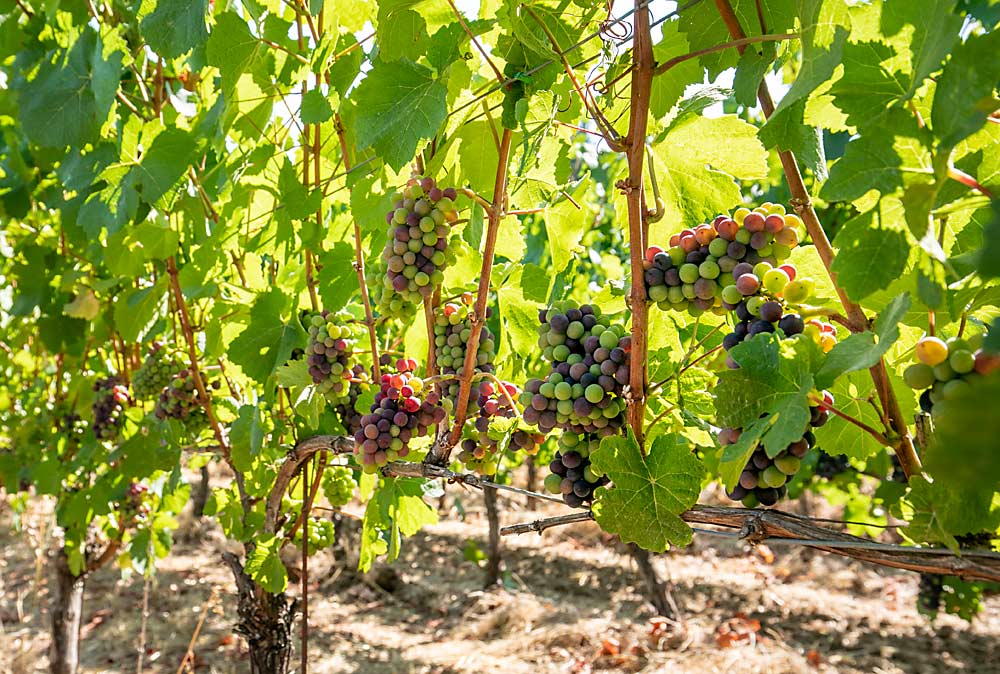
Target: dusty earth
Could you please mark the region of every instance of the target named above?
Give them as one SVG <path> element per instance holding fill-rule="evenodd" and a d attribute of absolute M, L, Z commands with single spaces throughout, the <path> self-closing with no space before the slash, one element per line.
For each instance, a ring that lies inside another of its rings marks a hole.
<path fill-rule="evenodd" d="M 691 548 L 659 556 L 655 561 L 672 580 L 685 619 L 681 627 L 658 621 L 645 599 L 630 555 L 591 524 L 504 539 L 505 587 L 482 590 L 482 569 L 465 559 L 463 550 L 470 540 L 485 548 L 486 522 L 479 495 L 465 492 L 436 526 L 405 542 L 403 556 L 393 567 L 400 583 L 384 571 L 362 578 L 324 553 L 312 561 L 310 669 L 318 674 L 462 673 L 721 672 L 1000 673 L 1000 597 L 990 597 L 981 616 L 971 625 L 947 615 L 932 624 L 915 610 L 916 576 L 798 548 L 750 549 L 732 540 L 701 536 Z M 236 618 L 232 579 L 219 560 L 226 543 L 212 525 L 188 522 L 150 585 L 144 672 L 177 672 L 193 635 L 194 672 L 248 672 L 245 645 L 231 630 Z M 47 519 L 42 512 L 27 519 L 28 533 L 12 534 L 9 509 L 0 516 L 0 672 L 14 674 L 46 671 L 48 578 L 45 558 L 35 552 L 48 538 L 36 528 Z M 107 568 L 93 577 L 87 587 L 81 661 L 83 672 L 135 672 L 142 625 L 143 580 Z M 520 522 L 562 509 L 528 513 L 519 501 L 501 499 L 503 523 Z"/>

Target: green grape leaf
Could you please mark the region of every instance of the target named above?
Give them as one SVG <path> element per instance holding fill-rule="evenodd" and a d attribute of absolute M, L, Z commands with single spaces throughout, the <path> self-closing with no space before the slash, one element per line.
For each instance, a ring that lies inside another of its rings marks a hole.
<path fill-rule="evenodd" d="M 206 50 L 207 63 L 219 68 L 224 90 L 231 91 L 235 88 L 240 76 L 255 66 L 261 57 L 263 46 L 255 36 L 251 34 L 246 21 L 233 11 L 227 11 L 218 16 L 207 41 Z"/>
<path fill-rule="evenodd" d="M 111 108 L 118 85 L 123 54 L 117 50 L 107 55 L 103 53 L 104 46 L 96 31 L 88 25 L 68 52 L 59 51 L 47 57 L 33 79 L 24 84 L 19 96 L 18 115 L 26 136 L 33 142 L 44 147 L 79 146 L 96 141 Z"/>
<path fill-rule="evenodd" d="M 652 82 L 650 96 L 650 112 L 656 119 L 663 119 L 680 99 L 689 83 L 701 81 L 702 70 L 696 59 L 689 59 L 678 63 L 666 71 L 655 76 Z M 657 64 L 662 64 L 674 57 L 682 56 L 690 52 L 686 37 L 678 31 L 679 22 L 669 22 L 663 25 L 663 38 L 654 47 L 654 57 Z"/>
<path fill-rule="evenodd" d="M 880 206 L 860 215 L 845 223 L 834 241 L 839 250 L 831 269 L 837 276 L 837 281 L 851 299 L 858 301 L 888 286 L 903 275 L 910 252 L 910 241 L 903 225 L 897 221 L 885 217 Z"/>
<path fill-rule="evenodd" d="M 247 558 L 244 571 L 267 592 L 273 594 L 278 594 L 285 591 L 288 579 L 286 570 L 280 558 L 280 551 L 283 541 L 282 537 L 271 534 L 266 534 L 258 537 L 254 542 L 254 546 Z"/>
<path fill-rule="evenodd" d="M 144 288 L 134 288 L 116 298 L 114 304 L 114 318 L 117 329 L 122 338 L 130 342 L 139 341 L 153 326 L 156 321 L 166 310 L 167 288 L 165 279 L 161 278 L 155 285 Z"/>
<path fill-rule="evenodd" d="M 756 134 L 756 128 L 734 116 L 710 118 L 687 114 L 678 116 L 665 134 L 657 138 L 652 147 L 661 195 L 665 202 L 665 216 L 650 228 L 650 241 L 665 241 L 680 227 L 711 221 L 718 213 L 726 211 L 740 202 L 740 190 L 734 179 L 721 170 L 729 171 L 743 179 L 766 176 L 767 172 L 765 154 Z"/>
<path fill-rule="evenodd" d="M 810 417 L 807 395 L 815 386 L 813 374 L 819 360 L 818 348 L 811 339 L 804 337 L 782 340 L 777 334 L 760 334 L 734 347 L 728 354 L 742 367 L 721 373 L 714 392 L 716 400 L 716 423 L 721 427 L 742 428 L 747 427 L 765 413 L 771 417 L 768 429 L 761 439 L 769 456 L 775 456 L 790 444 L 800 439 L 807 429 Z"/>
<path fill-rule="evenodd" d="M 245 472 L 250 472 L 253 457 L 259 454 L 263 445 L 265 430 L 262 425 L 262 421 L 259 408 L 253 405 L 244 405 L 240 407 L 237 419 L 232 423 L 230 431 L 231 454 L 234 467 L 238 470 Z"/>
<path fill-rule="evenodd" d="M 903 161 L 894 148 L 892 137 L 869 135 L 864 135 L 849 143 L 843 157 L 833 164 L 828 181 L 823 185 L 819 197 L 832 201 L 848 201 L 856 199 L 873 189 L 883 193 L 890 193 L 903 186 Z"/>
<path fill-rule="evenodd" d="M 310 89 L 302 98 L 300 113 L 301 122 L 304 124 L 315 124 L 325 122 L 331 119 L 333 115 L 333 110 L 327 97 L 323 95 L 319 89 Z"/>
<path fill-rule="evenodd" d="M 205 18 L 208 8 L 208 0 L 158 0 L 154 10 L 143 18 L 140 24 L 140 30 L 148 46 L 158 54 L 168 59 L 176 58 L 205 42 L 208 36 Z"/>
<path fill-rule="evenodd" d="M 436 77 L 431 69 L 406 59 L 388 63 L 377 61 L 371 71 L 354 91 L 356 136 L 359 150 L 371 148 L 394 170 L 398 170 L 411 161 L 421 141 L 433 137 L 447 116 L 446 101 L 447 89 L 444 81 Z"/>
<path fill-rule="evenodd" d="M 939 482 L 930 482 L 922 476 L 912 476 L 909 482 L 909 490 L 898 506 L 899 516 L 910 524 L 900 531 L 910 540 L 922 543 L 941 543 L 957 553 L 960 548 L 954 536 L 997 528 L 1000 511 L 991 507 L 992 490 L 976 490 L 952 487 Z"/>
<path fill-rule="evenodd" d="M 956 48 L 937 81 L 931 115 L 932 129 L 945 147 L 952 147 L 984 125 L 989 114 L 1000 106 L 1000 102 L 994 97 L 994 91 L 1000 78 L 1000 61 L 994 57 L 1000 50 L 1000 32 L 994 30 L 980 35 L 971 35 L 966 42 Z"/>
<path fill-rule="evenodd" d="M 199 152 L 199 141 L 189 133 L 176 128 L 168 128 L 157 134 L 151 145 L 143 155 L 140 164 L 132 170 L 136 173 L 135 185 L 141 189 L 143 200 L 150 204 L 155 204 L 162 196 L 166 195 L 185 173 Z"/>
<path fill-rule="evenodd" d="M 826 360 L 816 376 L 816 386 L 820 388 L 830 387 L 835 379 L 845 373 L 870 368 L 877 363 L 900 337 L 899 324 L 909 310 L 911 303 L 909 293 L 903 293 L 892 300 L 879 315 L 873 324 L 874 332 L 868 331 L 853 334 L 836 344 L 828 354 Z"/>
<path fill-rule="evenodd" d="M 692 530 L 679 516 L 697 502 L 705 469 L 701 461 L 694 456 L 691 444 L 680 435 L 670 434 L 657 437 L 644 458 L 633 437 L 607 437 L 591 456 L 591 468 L 596 474 L 609 476 L 614 486 L 598 488 L 593 506 L 594 517 L 603 530 L 618 535 L 624 543 L 632 542 L 647 550 L 663 553 L 669 545 L 686 546 L 692 541 Z"/>
<path fill-rule="evenodd" d="M 751 457 L 761 443 L 763 437 L 770 430 L 777 420 L 772 415 L 755 420 L 743 429 L 736 443 L 724 447 L 721 453 L 719 469 L 719 473 L 725 487 L 730 490 L 734 488 Z"/>
<path fill-rule="evenodd" d="M 164 260 L 175 254 L 178 248 L 179 238 L 177 233 L 166 221 L 160 220 L 154 221 L 148 220 L 139 224 L 130 234 L 130 238 L 134 238 L 141 245 L 143 257 L 148 260 Z"/>
<path fill-rule="evenodd" d="M 557 273 L 563 270 L 576 255 L 578 246 L 586 230 L 580 224 L 588 215 L 587 211 L 582 211 L 574 201 L 567 198 L 555 205 L 546 208 L 544 218 L 550 252 L 552 259 L 552 273 Z"/>
<path fill-rule="evenodd" d="M 300 323 L 294 316 L 287 322 L 280 317 L 288 310 L 288 297 L 277 288 L 258 296 L 250 310 L 250 322 L 246 329 L 231 342 L 229 350 L 229 358 L 242 368 L 245 373 L 260 384 L 264 384 L 280 364 L 285 363 L 291 355 L 293 348 L 304 346 L 306 334 Z"/>
<path fill-rule="evenodd" d="M 1000 202 L 994 201 L 990 218 L 983 227 L 983 239 L 982 248 L 978 256 L 978 272 L 985 278 L 993 278 L 1000 277 Z"/>
<path fill-rule="evenodd" d="M 843 0 L 802 0 L 799 4 L 799 18 L 801 26 L 802 63 L 795 80 L 761 131 L 761 139 L 767 148 L 776 147 L 783 150 L 789 150 L 804 158 L 806 164 L 821 171 L 825 170 L 822 160 L 822 145 L 817 143 L 818 133 L 804 124 L 803 119 L 806 101 L 813 92 L 830 78 L 841 61 L 848 34 L 852 31 L 847 3 Z"/>
<path fill-rule="evenodd" d="M 424 526 L 437 523 L 437 511 L 423 500 L 425 486 L 420 479 L 387 477 L 379 485 L 366 508 L 363 521 L 359 565 L 359 571 L 368 572 L 378 555 L 387 555 L 387 562 L 391 562 L 398 558 L 402 536 L 412 536 Z"/>

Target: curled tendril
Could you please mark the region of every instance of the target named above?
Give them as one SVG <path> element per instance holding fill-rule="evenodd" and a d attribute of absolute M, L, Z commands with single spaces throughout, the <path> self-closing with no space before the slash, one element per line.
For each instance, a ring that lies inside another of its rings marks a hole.
<path fill-rule="evenodd" d="M 601 22 L 599 31 L 602 38 L 607 41 L 628 41 L 632 36 L 633 32 L 633 28 L 631 24 L 619 18 L 612 18 L 609 14 L 609 17 Z"/>

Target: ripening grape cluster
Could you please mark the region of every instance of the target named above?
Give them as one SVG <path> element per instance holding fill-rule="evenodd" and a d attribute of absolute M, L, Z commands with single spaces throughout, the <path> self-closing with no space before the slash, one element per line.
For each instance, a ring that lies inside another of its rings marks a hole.
<path fill-rule="evenodd" d="M 132 401 L 126 386 L 121 384 L 117 376 L 111 376 L 97 380 L 94 385 L 95 396 L 92 407 L 92 426 L 95 436 L 100 440 L 115 440 L 124 421 L 124 415 L 125 409 Z"/>
<path fill-rule="evenodd" d="M 454 188 L 439 189 L 433 178 L 411 178 L 402 192 L 395 195 L 394 208 L 385 215 L 389 228 L 388 239 L 377 268 L 373 270 L 377 278 L 370 284 L 376 305 L 381 313 L 392 316 L 404 316 L 412 313 L 418 303 L 443 281 L 443 270 L 452 261 L 453 253 L 447 249 L 451 226 L 458 218 L 455 203 L 457 193 Z"/>
<path fill-rule="evenodd" d="M 163 388 L 167 386 L 175 375 L 182 367 L 182 362 L 176 353 L 160 342 L 153 342 L 143 362 L 133 375 L 131 384 L 133 392 L 137 400 L 152 400 L 158 397 Z"/>
<path fill-rule="evenodd" d="M 754 452 L 741 473 L 738 483 L 733 489 L 727 491 L 727 495 L 731 500 L 742 501 L 744 507 L 773 506 L 785 495 L 787 482 L 798 472 L 802 459 L 815 444 L 815 435 L 808 429 L 802 437 L 785 448 L 774 457 L 769 457 L 761 445 Z M 824 425 L 829 417 L 829 413 L 818 405 L 810 407 L 810 427 L 815 428 Z M 738 442 L 741 433 L 741 428 L 724 428 L 718 434 L 719 444 L 728 445 Z M 824 402 L 828 405 L 833 405 L 833 397 L 829 392 L 823 391 Z"/>
<path fill-rule="evenodd" d="M 950 402 L 967 391 L 974 380 L 1000 369 L 1000 354 L 986 352 L 982 348 L 983 334 L 977 334 L 966 338 L 951 338 L 946 341 L 934 336 L 926 336 L 918 341 L 915 351 L 916 362 L 907 367 L 903 374 L 904 382 L 913 389 L 922 391 L 919 400 L 922 411 L 937 416 L 947 409 Z"/>
<path fill-rule="evenodd" d="M 356 362 L 351 369 L 349 384 L 345 393 L 333 406 L 334 411 L 347 433 L 353 436 L 360 428 L 360 422 L 363 415 L 354 408 L 362 392 L 367 389 L 370 384 L 371 377 L 362 364 Z"/>
<path fill-rule="evenodd" d="M 351 469 L 345 466 L 329 466 L 324 471 L 321 482 L 324 495 L 332 507 L 337 508 L 344 506 L 352 500 L 355 487 L 357 486 Z"/>
<path fill-rule="evenodd" d="M 580 434 L 591 433 L 602 437 L 617 433 L 624 423 L 625 401 L 621 394 L 630 377 L 629 355 L 632 340 L 622 324 L 612 323 L 609 317 L 601 315 L 598 308 L 590 305 L 575 306 L 564 305 L 540 312 L 539 345 L 551 366 L 549 373 L 542 379 L 532 378 L 526 384 L 520 400 L 524 408 L 524 420 L 546 434 L 556 428 Z"/>
<path fill-rule="evenodd" d="M 425 435 L 431 426 L 444 421 L 447 415 L 438 394 L 429 388 L 426 392 L 423 380 L 414 374 L 418 364 L 412 359 L 400 358 L 395 365 L 396 372 L 383 374 L 380 383 L 380 390 L 376 395 L 369 414 L 362 416 L 360 429 L 355 434 L 355 453 L 360 459 L 365 472 L 372 473 L 390 461 L 405 457 L 409 452 L 409 443 L 413 438 Z"/>
<path fill-rule="evenodd" d="M 434 326 L 435 358 L 439 372 L 443 375 L 460 375 L 463 371 L 468 341 L 471 331 L 470 304 L 472 300 L 471 294 L 465 294 L 461 303 L 446 303 L 436 317 Z M 475 365 L 475 372 L 494 373 L 495 341 L 488 327 L 484 325 L 481 330 Z M 452 403 L 457 402 L 461 382 L 452 378 L 445 388 L 445 395 Z M 486 318 L 490 318 L 492 311 L 487 307 Z M 470 397 L 476 394 L 474 390 L 470 390 Z"/>
<path fill-rule="evenodd" d="M 305 350 L 309 373 L 316 388 L 330 402 L 334 404 L 342 402 L 350 397 L 351 379 L 357 374 L 363 375 L 364 369 L 359 373 L 351 361 L 356 341 L 352 337 L 349 330 L 343 324 L 345 319 L 329 312 L 325 311 L 310 317 L 308 331 L 311 339 Z"/>
<path fill-rule="evenodd" d="M 127 489 L 125 495 L 120 504 L 121 512 L 124 520 L 129 521 L 145 521 L 149 516 L 151 509 L 149 501 L 149 490 L 147 486 L 137 482 L 132 482 Z"/>
<path fill-rule="evenodd" d="M 752 210 L 744 208 L 737 209 L 732 217 L 720 214 L 709 224 L 702 224 L 673 235 L 666 250 L 659 246 L 651 246 L 645 251 L 644 280 L 649 299 L 663 309 L 687 310 L 694 315 L 710 310 L 721 315 L 744 296 L 754 295 L 760 286 L 751 289 L 751 279 L 737 283 L 736 267 L 742 263 L 752 268 L 763 261 L 774 268 L 790 256 L 792 250 L 798 243 L 798 228 L 802 223 L 795 214 L 787 214 L 780 204 L 766 203 Z M 735 290 L 728 291 L 728 300 L 723 291 L 732 286 L 738 287 L 741 295 L 735 295 Z"/>
<path fill-rule="evenodd" d="M 158 420 L 174 419 L 182 422 L 189 431 L 195 431 L 207 424 L 207 416 L 199 398 L 199 393 L 195 377 L 198 376 L 193 370 L 183 369 L 173 377 L 168 385 L 163 388 L 154 408 L 154 414 Z M 209 383 L 206 387 L 206 392 L 210 389 L 218 390 L 221 386 L 221 382 L 216 380 Z"/>
<path fill-rule="evenodd" d="M 561 494 L 565 503 L 572 507 L 580 507 L 593 500 L 594 491 L 597 487 L 608 484 L 610 480 L 605 476 L 595 476 L 591 467 L 590 454 L 599 447 L 601 439 L 591 434 L 581 435 L 565 431 L 559 438 L 557 452 L 549 465 L 550 473 L 544 480 L 545 489 L 552 494 Z"/>

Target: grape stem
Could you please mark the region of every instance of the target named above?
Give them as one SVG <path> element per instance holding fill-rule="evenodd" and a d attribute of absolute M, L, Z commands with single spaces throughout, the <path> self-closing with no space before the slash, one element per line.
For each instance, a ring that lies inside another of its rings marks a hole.
<path fill-rule="evenodd" d="M 802 220 L 837 292 L 850 324 L 851 332 L 862 332 L 868 329 L 869 322 L 860 306 L 849 298 L 843 288 L 838 285 L 832 267 L 835 256 L 830 242 L 818 219 L 794 155 L 791 151 L 779 151 L 779 156 L 792 198 L 790 204 Z M 914 447 L 913 440 L 886 371 L 884 360 L 880 359 L 878 363 L 869 370 L 881 402 L 885 417 L 889 419 L 895 442 L 891 444 L 907 477 L 921 473 L 922 467 Z M 716 6 L 731 36 L 736 40 L 747 38 L 729 0 L 715 0 Z M 761 81 L 758 90 L 758 99 L 765 118 L 771 118 L 775 108 L 766 81 Z M 745 47 L 737 47 L 740 54 Z"/>
<path fill-rule="evenodd" d="M 328 459 L 327 453 L 323 452 L 320 456 L 312 482 L 307 495 L 303 489 L 304 496 L 308 496 L 301 509 L 299 515 L 287 534 L 285 538 L 289 541 L 293 540 L 298 530 L 302 525 L 317 495 Z M 308 461 L 303 464 L 303 472 L 308 465 Z M 307 532 L 304 531 L 303 536 L 307 538 Z M 304 488 L 308 482 L 303 482 Z M 302 475 L 307 475 L 304 471 Z"/>
<path fill-rule="evenodd" d="M 489 201 L 488 201 L 470 188 L 462 188 L 458 191 L 480 205 L 488 212 L 492 207 Z"/>
<path fill-rule="evenodd" d="M 891 446 L 892 444 L 885 435 L 856 418 L 848 414 L 825 402 L 822 396 L 817 396 L 811 393 L 808 397 L 809 401 L 851 423 L 869 434 L 884 446 Z"/>
<path fill-rule="evenodd" d="M 488 223 L 474 311 L 471 317 L 470 334 L 467 343 L 458 399 L 456 403 L 454 422 L 450 433 L 434 444 L 424 461 L 442 466 L 447 464 L 453 447 L 460 441 L 463 426 L 466 420 L 470 393 L 478 351 L 481 332 L 486 320 L 486 307 L 490 290 L 490 282 L 499 227 L 506 197 L 508 171 L 513 131 L 505 128 L 502 136 L 491 206 L 488 210 Z"/>

